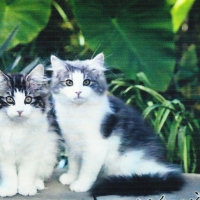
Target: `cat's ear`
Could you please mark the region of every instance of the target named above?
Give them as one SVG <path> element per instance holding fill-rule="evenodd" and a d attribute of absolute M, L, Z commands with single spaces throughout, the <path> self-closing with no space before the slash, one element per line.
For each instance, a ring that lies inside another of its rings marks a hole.
<path fill-rule="evenodd" d="M 92 60 L 92 64 L 93 63 L 95 64 L 91 66 L 94 68 L 95 71 L 95 69 L 103 72 L 107 70 L 106 69 L 104 66 L 104 54 L 103 53 L 99 53 L 99 54 L 95 56 Z"/>
<path fill-rule="evenodd" d="M 30 79 L 35 80 L 43 80 L 44 74 L 44 66 L 41 64 L 38 65 L 28 74 L 26 78 L 28 79 L 26 80 L 32 80 Z"/>
<path fill-rule="evenodd" d="M 9 77 L 0 70 L 0 83 L 4 81 L 8 81 L 9 79 Z"/>
<path fill-rule="evenodd" d="M 65 66 L 64 61 L 61 60 L 54 55 L 51 55 L 51 62 L 52 68 L 54 72 L 62 70 L 66 70 Z"/>
<path fill-rule="evenodd" d="M 4 73 L 0 70 L 0 93 L 5 92 L 10 86 L 9 77 Z"/>
<path fill-rule="evenodd" d="M 29 88 L 35 90 L 41 88 L 41 86 L 46 80 L 44 76 L 44 66 L 41 64 L 37 65 L 26 77 L 27 83 Z"/>
<path fill-rule="evenodd" d="M 56 57 L 57 56 L 52 55 L 51 58 L 51 64 L 52 68 L 51 69 L 53 72 L 53 77 L 60 79 L 64 78 L 63 77 L 64 72 L 68 71 L 69 70 L 66 62 Z"/>
<path fill-rule="evenodd" d="M 102 53 L 100 53 L 94 57 L 93 60 L 100 62 L 103 66 L 104 62 L 104 54 Z"/>

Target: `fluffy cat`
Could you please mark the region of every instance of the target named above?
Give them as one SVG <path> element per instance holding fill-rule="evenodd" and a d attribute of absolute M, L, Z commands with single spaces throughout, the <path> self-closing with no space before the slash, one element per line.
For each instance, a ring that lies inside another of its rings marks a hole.
<path fill-rule="evenodd" d="M 47 81 L 44 77 L 44 68 L 42 65 L 38 65 L 27 75 L 17 74 L 8 75 L 0 71 L 0 197 L 12 196 L 18 193 L 22 195 L 34 195 L 38 192 L 36 191 L 44 189 L 44 180 L 49 178 L 57 161 L 58 147 L 58 136 L 48 122 L 47 115 L 49 108 L 48 101 L 49 91 L 46 86 Z"/>
<path fill-rule="evenodd" d="M 51 88 L 55 102 L 55 108 L 58 122 L 66 142 L 66 147 L 68 154 L 68 172 L 61 175 L 59 180 L 62 184 L 70 185 L 71 191 L 80 192 L 90 191 L 92 195 L 97 196 L 110 195 L 114 194 L 119 195 L 146 195 L 179 190 L 184 183 L 180 170 L 171 164 L 166 162 L 165 157 L 164 148 L 156 134 L 147 126 L 141 116 L 134 110 L 126 105 L 119 99 L 115 97 L 107 95 L 107 85 L 104 73 L 105 69 L 104 64 L 104 56 L 102 52 L 94 58 L 82 61 L 78 60 L 72 61 L 65 61 L 61 60 L 55 56 L 51 56 L 51 62 L 53 71 Z"/>

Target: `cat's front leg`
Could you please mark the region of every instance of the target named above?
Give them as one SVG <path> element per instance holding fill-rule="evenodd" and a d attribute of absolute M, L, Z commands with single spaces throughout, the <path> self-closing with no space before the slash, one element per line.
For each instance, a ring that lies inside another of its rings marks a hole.
<path fill-rule="evenodd" d="M 68 158 L 68 169 L 67 173 L 62 174 L 59 179 L 60 182 L 64 185 L 68 185 L 70 184 L 77 179 L 79 168 L 79 159 L 73 155 L 70 155 L 69 153 Z"/>
<path fill-rule="evenodd" d="M 38 191 L 39 190 L 44 190 L 45 189 L 45 185 L 43 180 L 39 178 L 38 177 L 35 181 L 35 185 Z"/>
<path fill-rule="evenodd" d="M 1 174 L 0 175 L 1 178 L 0 179 L 1 182 L 0 187 L 0 195 L 1 197 L 14 196 L 17 192 L 18 183 L 16 167 L 14 164 L 10 163 L 5 163 L 2 161 L 0 165 Z"/>
<path fill-rule="evenodd" d="M 71 190 L 77 192 L 84 192 L 88 191 L 96 180 L 99 173 L 103 165 L 107 149 L 107 147 L 106 142 L 102 141 L 98 141 L 96 144 L 88 145 L 86 151 L 84 151 L 83 156 L 82 162 L 78 179 L 71 184 L 70 187 Z"/>
<path fill-rule="evenodd" d="M 38 164 L 33 161 L 29 161 L 31 162 L 22 163 L 19 165 L 18 174 L 18 193 L 24 196 L 32 196 L 36 194 L 37 194 L 36 179 L 37 165 Z"/>

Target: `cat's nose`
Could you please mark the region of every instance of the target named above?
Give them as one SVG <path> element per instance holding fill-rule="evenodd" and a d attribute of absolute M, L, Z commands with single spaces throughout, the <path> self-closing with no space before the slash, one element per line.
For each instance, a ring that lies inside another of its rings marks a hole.
<path fill-rule="evenodd" d="M 21 111 L 17 111 L 19 115 L 20 117 L 23 112 L 23 111 L 20 110 Z"/>
<path fill-rule="evenodd" d="M 75 92 L 78 96 L 79 97 L 82 92 L 80 91 L 76 92 Z"/>

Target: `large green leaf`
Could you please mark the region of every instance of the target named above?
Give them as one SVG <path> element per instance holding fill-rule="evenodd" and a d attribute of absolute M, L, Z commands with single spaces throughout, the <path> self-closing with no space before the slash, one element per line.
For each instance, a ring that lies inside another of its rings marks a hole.
<path fill-rule="evenodd" d="M 25 43 L 29 42 L 34 38 L 35 38 L 40 31 L 45 27 L 49 19 L 51 11 L 51 0 L 1 0 L 0 3 L 0 44 L 3 44 L 6 40 L 7 38 L 16 26 L 19 26 L 19 29 L 17 33 L 10 43 L 9 47 L 11 48 L 20 43 Z"/>
<path fill-rule="evenodd" d="M 144 72 L 154 88 L 160 91 L 166 90 L 171 79 L 174 67 L 174 47 L 170 9 L 167 5 L 164 0 L 131 0 L 118 1 L 110 0 L 105 1 L 95 0 L 70 0 L 76 17 L 87 43 L 94 51 L 98 50 L 98 52 L 103 51 L 107 57 L 106 60 L 110 66 L 121 70 L 126 74 L 127 78 L 135 79 L 137 72 Z"/>

